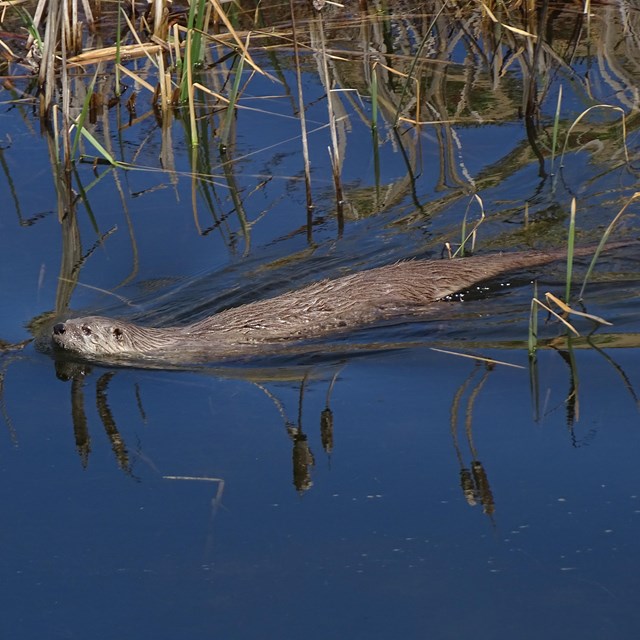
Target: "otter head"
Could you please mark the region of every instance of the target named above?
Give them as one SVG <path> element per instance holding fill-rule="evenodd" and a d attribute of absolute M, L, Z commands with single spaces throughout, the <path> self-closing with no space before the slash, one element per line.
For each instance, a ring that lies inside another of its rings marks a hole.
<path fill-rule="evenodd" d="M 83 355 L 90 356 L 119 355 L 134 353 L 138 353 L 143 349 L 135 343 L 135 326 L 125 322 L 97 316 L 90 316 L 82 318 L 71 319 L 64 322 L 55 324 L 52 329 L 52 342 L 60 348 Z"/>

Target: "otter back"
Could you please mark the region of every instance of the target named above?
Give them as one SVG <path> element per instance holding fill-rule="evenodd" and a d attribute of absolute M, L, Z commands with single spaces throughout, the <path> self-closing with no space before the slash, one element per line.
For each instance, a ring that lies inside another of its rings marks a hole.
<path fill-rule="evenodd" d="M 90 359 L 112 358 L 130 360 L 152 359 L 169 363 L 210 360 L 267 353 L 269 345 L 278 345 L 284 342 L 317 338 L 380 321 L 427 314 L 435 302 L 482 281 L 510 271 L 538 266 L 565 257 L 562 252 L 529 251 L 499 254 L 451 260 L 412 260 L 356 273 L 335 279 L 327 279 L 275 297 L 231 308 L 184 327 L 153 328 L 113 319 L 94 316 L 69 320 L 53 326 L 52 341 L 56 347 Z M 592 253 L 591 247 L 576 250 L 576 256 Z"/>

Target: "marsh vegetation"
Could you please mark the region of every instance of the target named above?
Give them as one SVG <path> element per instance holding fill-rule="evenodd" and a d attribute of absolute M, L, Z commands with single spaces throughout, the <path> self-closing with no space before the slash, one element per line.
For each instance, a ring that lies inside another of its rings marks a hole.
<path fill-rule="evenodd" d="M 556 630 L 580 638 L 632 637 L 640 622 L 635 604 L 640 561 L 634 540 L 638 362 L 638 180 L 640 169 L 640 10 L 633 0 L 252 1 L 6 0 L 0 3 L 0 279 L 4 303 L 0 333 L 0 412 L 6 427 L 2 448 L 8 553 L 1 570 L 19 578 L 5 600 L 12 637 L 126 635 L 140 619 L 154 637 L 285 637 L 406 637 L 553 638 Z M 71 359 L 52 360 L 27 342 L 67 317 L 99 314 L 155 326 L 188 325 L 223 309 L 278 295 L 312 282 L 416 257 L 447 258 L 528 249 L 568 250 L 569 261 L 473 287 L 428 320 L 369 327 L 315 345 L 311 351 L 270 354 L 255 361 L 181 371 L 91 367 Z M 602 253 L 592 269 L 587 258 L 570 259 L 574 248 L 605 242 L 628 242 L 628 246 Z M 60 575 L 74 575 L 77 586 L 60 588 Z M 109 613 L 96 612 L 96 602 L 110 602 Z M 44 530 L 55 551 L 40 542 Z"/>

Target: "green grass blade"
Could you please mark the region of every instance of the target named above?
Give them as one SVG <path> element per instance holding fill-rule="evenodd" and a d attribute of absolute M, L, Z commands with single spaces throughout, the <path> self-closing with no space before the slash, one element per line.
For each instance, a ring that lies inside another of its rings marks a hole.
<path fill-rule="evenodd" d="M 576 206 L 576 199 L 572 197 L 569 227 L 567 247 L 566 287 L 565 292 L 565 302 L 569 305 L 571 290 L 573 266 L 573 262 L 575 242 L 575 228 Z"/>

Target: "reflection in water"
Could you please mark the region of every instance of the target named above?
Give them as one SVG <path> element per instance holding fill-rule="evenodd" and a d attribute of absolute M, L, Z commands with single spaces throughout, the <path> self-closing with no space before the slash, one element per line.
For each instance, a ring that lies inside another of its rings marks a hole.
<path fill-rule="evenodd" d="M 184 476 L 162 475 L 163 479 L 174 481 L 205 482 L 215 483 L 217 487 L 216 491 L 211 500 L 211 509 L 209 521 L 207 529 L 207 539 L 204 557 L 209 558 L 212 552 L 214 539 L 213 530 L 213 522 L 219 508 L 222 504 L 222 499 L 225 486 L 225 482 L 223 478 L 200 476 Z"/>
<path fill-rule="evenodd" d="M 333 450 L 334 444 L 333 413 L 329 405 L 330 401 L 330 397 L 337 379 L 337 377 L 342 369 L 342 367 L 337 371 L 335 372 L 327 391 L 325 409 L 321 412 L 320 421 L 320 430 L 321 442 L 325 452 L 329 457 Z"/>
<path fill-rule="evenodd" d="M 491 518 L 495 512 L 495 504 L 489 481 L 488 476 L 482 464 L 478 459 L 477 451 L 473 442 L 472 431 L 472 420 L 474 403 L 493 369 L 493 365 L 487 365 L 481 378 L 469 394 L 465 414 L 465 432 L 467 443 L 472 457 L 470 468 L 464 465 L 464 458 L 458 440 L 458 416 L 463 397 L 473 379 L 477 374 L 479 365 L 477 365 L 472 372 L 459 388 L 454 397 L 451 409 L 450 425 L 454 448 L 460 467 L 460 480 L 463 493 L 468 504 L 473 507 L 479 502 L 483 507 L 483 512 Z"/>
<path fill-rule="evenodd" d="M 13 343 L 0 339 L 0 362 L 2 366 L 0 373 L 0 412 L 6 424 L 12 444 L 18 444 L 17 433 L 12 420 L 7 410 L 5 400 L 5 376 L 10 364 L 20 357 L 18 354 L 28 345 L 34 340 L 32 339 L 27 339 L 18 343 Z"/>
<path fill-rule="evenodd" d="M 112 413 L 109 407 L 106 394 L 108 385 L 115 373 L 109 372 L 102 375 L 99 379 L 96 385 L 96 402 L 98 413 L 103 424 L 120 468 L 131 476 L 131 467 L 126 446 L 118 430 Z"/>
<path fill-rule="evenodd" d="M 315 465 L 315 458 L 302 427 L 303 402 L 306 385 L 311 374 L 310 370 L 305 369 L 303 373 L 299 372 L 295 374 L 300 383 L 297 421 L 288 418 L 282 401 L 261 383 L 255 381 L 251 382 L 262 391 L 272 401 L 283 420 L 286 431 L 292 442 L 292 469 L 293 483 L 297 491 L 303 493 L 314 484 L 310 473 Z M 55 364 L 57 378 L 63 381 L 71 381 L 71 412 L 76 447 L 83 467 L 87 468 L 91 449 L 91 438 L 85 408 L 85 382 L 92 368 L 87 365 L 63 360 L 56 360 Z M 108 386 L 117 371 L 109 371 L 100 376 L 96 384 L 96 409 L 108 438 L 119 468 L 129 475 L 133 477 L 130 455 L 108 402 Z M 341 368 L 332 377 L 326 396 L 326 404 L 320 415 L 320 437 L 323 449 L 328 456 L 332 453 L 334 444 L 333 425 L 333 414 L 329 404 L 331 394 Z M 141 398 L 139 385 L 135 383 L 136 402 L 142 419 L 146 423 L 146 414 Z M 185 476 L 162 476 L 172 479 L 193 479 Z M 137 457 L 144 457 L 143 452 L 137 452 Z M 153 462 L 146 460 L 148 464 L 155 469 Z M 204 478 L 208 480 L 223 481 L 219 479 Z M 0 376 L 0 390 L 2 381 Z"/>
<path fill-rule="evenodd" d="M 262 384 L 254 383 L 272 400 L 284 422 L 287 433 L 292 441 L 292 461 L 293 483 L 298 493 L 304 493 L 314 484 L 310 473 L 315 465 L 315 458 L 308 441 L 307 435 L 303 432 L 302 421 L 304 391 L 310 375 L 310 370 L 306 370 L 303 376 L 300 385 L 297 422 L 293 422 L 287 416 L 282 402 Z M 333 413 L 329 405 L 331 395 L 338 375 L 344 366 L 340 366 L 339 370 L 335 372 L 328 387 L 325 406 L 320 415 L 320 437 L 323 450 L 329 457 L 332 452 L 334 444 L 334 428 Z"/>
<path fill-rule="evenodd" d="M 291 425 L 288 429 L 288 433 L 292 439 L 293 445 L 292 453 L 293 483 L 296 489 L 299 493 L 303 493 L 311 487 L 313 483 L 311 477 L 311 469 L 315 464 L 315 459 L 308 443 L 306 435 L 302 432 L 301 428 Z"/>
<path fill-rule="evenodd" d="M 569 387 L 562 402 L 566 413 L 566 425 L 569 433 L 572 446 L 578 448 L 587 444 L 595 437 L 596 429 L 590 429 L 585 435 L 581 436 L 577 433 L 576 426 L 580 418 L 580 379 L 575 352 L 576 347 L 585 346 L 582 341 L 568 335 L 562 342 L 550 343 L 550 347 L 555 350 L 568 367 Z M 601 356 L 618 374 L 622 381 L 623 385 L 636 407 L 640 409 L 640 404 L 637 394 L 629 377 L 622 367 L 601 348 L 595 343 L 596 335 L 590 335 L 583 339 L 590 348 Z M 537 358 L 534 354 L 529 361 L 530 384 L 534 414 L 534 421 L 538 422 L 548 414 L 554 411 L 558 407 L 544 408 L 541 412 L 540 403 L 540 387 L 538 379 L 538 367 Z"/>
<path fill-rule="evenodd" d="M 274 403 L 284 421 L 286 430 L 293 444 L 292 451 L 292 467 L 293 483 L 296 489 L 300 493 L 307 491 L 313 484 L 311 476 L 311 469 L 316 465 L 314 456 L 302 427 L 302 409 L 305 386 L 310 372 L 305 372 L 300 385 L 297 422 L 295 423 L 287 417 L 283 403 L 267 389 L 262 385 L 257 385 Z"/>
<path fill-rule="evenodd" d="M 91 441 L 84 403 L 84 388 L 86 377 L 91 370 L 89 366 L 63 361 L 56 361 L 56 373 L 58 378 L 63 381 L 71 380 L 71 405 L 72 421 L 76 447 L 83 467 L 87 468 L 91 447 Z M 115 455 L 119 468 L 129 475 L 133 476 L 127 447 L 119 431 L 114 417 L 108 403 L 107 392 L 109 383 L 116 373 L 112 371 L 101 375 L 96 384 L 96 409 Z"/>
<path fill-rule="evenodd" d="M 300 369 L 277 368 L 256 370 L 252 369 L 241 370 L 219 375 L 237 375 L 258 388 L 270 399 L 280 415 L 287 434 L 291 441 L 292 481 L 296 491 L 302 494 L 313 486 L 312 475 L 316 460 L 302 422 L 304 397 L 308 382 L 316 374 L 313 366 Z M 482 505 L 483 512 L 492 518 L 497 509 L 487 471 L 480 460 L 473 438 L 473 414 L 476 401 L 495 366 L 487 361 L 482 376 L 477 365 L 459 387 L 453 397 L 450 412 L 450 431 L 459 469 L 460 487 L 469 506 Z M 57 360 L 56 371 L 61 380 L 71 380 L 71 403 L 75 444 L 83 467 L 87 466 L 92 447 L 84 403 L 86 378 L 91 370 L 87 365 Z M 130 454 L 108 403 L 108 387 L 117 371 L 110 371 L 101 375 L 96 384 L 96 409 L 120 469 L 133 477 Z M 580 437 L 576 433 L 576 424 L 579 419 L 579 382 L 576 360 L 572 355 L 572 344 L 564 350 L 554 348 L 569 366 L 569 391 L 558 406 L 567 411 L 566 421 L 573 447 L 582 446 L 594 436 L 593 430 Z M 334 450 L 334 415 L 330 405 L 331 396 L 339 374 L 345 365 L 341 364 L 338 371 L 334 371 L 327 390 L 325 405 L 319 416 L 319 436 L 323 451 L 329 460 Z M 264 385 L 284 381 L 289 385 L 299 385 L 296 420 L 289 419 L 282 400 Z M 535 420 L 553 411 L 553 407 L 539 412 L 536 358 L 532 358 L 530 373 L 532 377 L 531 389 Z M 624 381 L 625 387 L 637 405 L 637 396 L 626 373 L 601 350 L 597 349 L 613 365 Z M 146 422 L 146 414 L 141 398 L 139 385 L 135 384 L 135 398 L 141 418 Z M 465 464 L 465 445 L 460 443 L 459 422 L 464 414 L 464 438 L 471 459 Z M 0 374 L 0 402 L 4 377 Z M 144 458 L 144 453 L 138 450 L 135 456 Z M 160 474 L 151 461 L 145 461 Z M 223 482 L 219 479 L 205 478 L 212 481 Z"/>
<path fill-rule="evenodd" d="M 333 412 L 328 406 L 321 412 L 320 423 L 320 433 L 322 446 L 326 454 L 330 456 L 333 450 L 334 443 L 333 434 Z"/>
<path fill-rule="evenodd" d="M 85 379 L 83 375 L 77 375 L 72 378 L 71 393 L 72 419 L 76 448 L 80 456 L 81 462 L 85 469 L 88 465 L 88 461 L 91 450 L 91 443 L 84 406 L 84 390 L 83 390 Z"/>
<path fill-rule="evenodd" d="M 0 374 L 0 411 L 4 420 L 7 425 L 8 430 L 11 442 L 15 445 L 17 444 L 17 434 L 15 428 L 9 415 L 7 411 L 5 402 L 4 397 L 4 385 L 5 373 L 3 370 Z"/>

